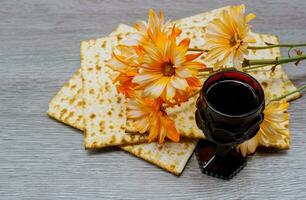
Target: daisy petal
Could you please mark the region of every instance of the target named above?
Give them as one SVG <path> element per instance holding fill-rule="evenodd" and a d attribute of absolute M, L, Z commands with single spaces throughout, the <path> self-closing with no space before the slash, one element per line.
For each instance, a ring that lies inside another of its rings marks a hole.
<path fill-rule="evenodd" d="M 146 84 L 150 82 L 154 81 L 162 77 L 162 74 L 139 74 L 134 77 L 132 82 L 135 83 L 142 84 Z"/>
<path fill-rule="evenodd" d="M 254 19 L 255 17 L 256 19 L 256 15 L 252 13 L 248 14 L 245 18 L 246 22 L 248 22 Z"/>
<path fill-rule="evenodd" d="M 191 77 L 192 75 L 191 71 L 186 67 L 179 67 L 181 68 L 176 68 L 175 71 L 176 75 L 177 75 L 182 78 L 184 78 Z"/>
<path fill-rule="evenodd" d="M 169 79 L 165 77 L 163 77 L 149 85 L 149 86 L 145 88 L 144 93 L 147 97 L 147 95 L 151 95 L 154 98 L 156 98 L 160 96 L 168 83 Z"/>
<path fill-rule="evenodd" d="M 188 84 L 186 80 L 175 76 L 172 76 L 170 80 L 170 82 L 174 88 L 181 90 L 185 90 L 188 86 Z"/>
<path fill-rule="evenodd" d="M 199 52 L 201 53 L 193 54 L 189 54 L 185 56 L 185 58 L 186 62 L 191 61 L 197 58 L 203 54 L 203 52 Z"/>
<path fill-rule="evenodd" d="M 172 99 L 175 95 L 175 89 L 172 85 L 168 83 L 167 85 L 166 92 L 166 99 L 168 100 Z"/>

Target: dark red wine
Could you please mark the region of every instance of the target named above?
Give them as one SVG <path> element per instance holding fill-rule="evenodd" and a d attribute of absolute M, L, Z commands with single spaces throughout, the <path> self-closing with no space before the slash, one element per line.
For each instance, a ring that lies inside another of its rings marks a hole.
<path fill-rule="evenodd" d="M 249 112 L 257 108 L 260 103 L 255 91 L 251 86 L 246 83 L 236 80 L 224 80 L 215 83 L 211 86 L 210 86 L 206 92 L 207 101 L 215 110 L 228 115 L 241 115 Z"/>

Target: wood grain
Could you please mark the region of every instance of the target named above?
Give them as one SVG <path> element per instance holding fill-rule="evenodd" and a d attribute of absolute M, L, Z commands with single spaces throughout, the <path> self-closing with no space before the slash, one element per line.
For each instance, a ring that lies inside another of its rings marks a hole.
<path fill-rule="evenodd" d="M 195 157 L 191 159 L 181 177 L 174 176 L 154 166 L 116 149 L 108 149 L 101 152 L 91 153 L 84 150 L 82 135 L 76 130 L 48 118 L 46 112 L 49 101 L 53 96 L 79 66 L 79 44 L 81 40 L 101 37 L 108 34 L 120 23 L 132 24 L 136 19 L 145 19 L 148 8 L 163 9 L 168 17 L 176 19 L 227 5 L 241 3 L 241 1 L 227 0 L 218 0 L 214 1 L 204 0 L 153 1 L 131 0 L 114 1 L 108 0 L 101 1 L 95 0 L 55 0 L 45 1 L 35 0 L 21 1 L 13 0 L 7 1 L 3 0 L 0 4 L 0 172 L 0 199 L 108 199 L 277 199 L 306 199 L 306 139 L 305 135 L 306 123 L 306 98 L 299 99 L 290 105 L 291 121 L 292 147 L 288 152 L 268 153 L 258 153 L 250 158 L 247 167 L 239 175 L 229 182 L 209 177 L 200 173 Z M 253 1 L 244 1 L 249 10 L 259 15 L 252 25 L 256 32 L 278 34 L 282 42 L 306 42 L 306 36 L 306 2 L 302 0 L 261 0 Z M 306 64 L 302 62 L 298 68 L 288 64 L 286 70 L 295 85 L 306 84 Z"/>

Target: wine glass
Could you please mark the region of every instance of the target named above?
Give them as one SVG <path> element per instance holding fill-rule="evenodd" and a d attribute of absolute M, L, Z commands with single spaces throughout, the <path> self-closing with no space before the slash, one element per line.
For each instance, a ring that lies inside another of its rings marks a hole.
<path fill-rule="evenodd" d="M 259 125 L 263 120 L 263 112 L 265 104 L 263 89 L 256 79 L 245 73 L 238 71 L 224 71 L 213 74 L 205 81 L 196 104 L 197 109 L 195 114 L 197 126 L 202 130 L 206 138 L 205 140 L 200 140 L 196 148 L 196 153 L 202 172 L 209 175 L 225 179 L 230 179 L 240 171 L 246 164 L 246 158 L 236 151 L 235 146 L 255 136 L 259 129 Z"/>

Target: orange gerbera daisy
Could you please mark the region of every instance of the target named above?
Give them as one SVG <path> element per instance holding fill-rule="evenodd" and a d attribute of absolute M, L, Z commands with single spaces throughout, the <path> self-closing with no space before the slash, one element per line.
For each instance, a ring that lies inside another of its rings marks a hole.
<path fill-rule="evenodd" d="M 108 66 L 114 70 L 119 72 L 119 74 L 115 77 L 113 81 L 116 82 L 118 81 L 119 83 L 117 87 L 118 91 L 125 94 L 127 96 L 137 85 L 138 84 L 131 82 L 134 77 L 138 72 L 139 62 L 138 58 L 141 53 L 141 51 L 138 47 L 132 46 L 119 45 L 116 50 L 116 52 L 113 52 L 112 57 L 107 63 Z"/>
<path fill-rule="evenodd" d="M 241 67 L 243 59 L 248 53 L 248 48 L 247 50 L 248 43 L 252 43 L 256 41 L 250 34 L 250 27 L 247 23 L 251 20 L 257 17 L 252 13 L 245 16 L 245 6 L 232 6 L 227 10 L 223 11 L 219 17 L 215 19 L 207 25 L 206 30 L 205 37 L 206 43 L 204 49 L 208 50 L 206 57 L 206 61 L 213 61 L 217 67 L 228 64 L 237 67 Z"/>
<path fill-rule="evenodd" d="M 149 29 L 152 33 L 165 32 L 168 25 L 170 21 L 166 21 L 168 22 L 164 23 L 164 15 L 162 11 L 159 12 L 159 15 L 156 14 L 153 9 L 150 9 L 149 12 L 149 17 L 148 22 L 142 21 L 137 22 L 134 26 L 137 30 L 139 32 L 143 34 L 144 35 L 146 35 L 148 30 Z"/>
<path fill-rule="evenodd" d="M 131 45 L 137 45 L 141 42 L 148 39 L 148 35 L 147 34 L 148 30 L 154 35 L 155 35 L 161 32 L 165 32 L 169 28 L 169 24 L 170 20 L 165 23 L 164 19 L 164 15 L 162 11 L 159 12 L 159 14 L 156 14 L 154 10 L 150 8 L 149 13 L 149 17 L 148 22 L 144 21 L 139 21 L 135 23 L 134 27 L 137 31 L 138 32 L 129 35 L 123 42 L 124 44 Z"/>
<path fill-rule="evenodd" d="M 183 39 L 178 45 L 175 40 L 180 33 L 174 26 L 170 34 L 163 32 L 158 32 L 154 34 L 148 28 L 148 39 L 140 43 L 141 48 L 143 49 L 142 62 L 140 66 L 139 73 L 134 77 L 133 82 L 139 84 L 139 88 L 144 89 L 144 96 L 150 96 L 156 99 L 159 97 L 166 101 L 173 99 L 178 92 L 186 94 L 192 89 L 200 87 L 201 83 L 197 77 L 196 78 L 199 69 L 203 69 L 205 65 L 194 60 L 203 53 L 191 54 L 187 54 L 188 49 L 190 42 L 189 38 Z"/>
<path fill-rule="evenodd" d="M 163 143 L 165 138 L 166 137 L 175 142 L 178 142 L 180 138 L 180 135 L 175 128 L 174 121 L 169 118 L 164 110 L 162 106 L 162 101 L 159 99 L 152 99 L 148 97 L 142 97 L 134 93 L 131 99 L 128 99 L 127 104 L 127 118 L 138 121 L 135 123 L 136 129 L 139 133 L 143 133 L 148 132 L 149 134 L 149 142 L 156 140 L 158 137 L 159 143 Z"/>
<path fill-rule="evenodd" d="M 258 133 L 252 138 L 250 140 L 246 141 L 238 146 L 237 149 L 241 152 L 244 157 L 248 154 L 251 154 L 255 152 L 258 146 L 271 147 L 282 149 L 286 149 L 289 148 L 290 134 L 288 129 L 289 119 L 289 115 L 287 111 L 289 104 L 284 100 L 279 101 L 273 101 L 269 103 L 266 107 L 264 111 L 264 119 L 261 125 L 260 124 L 260 129 Z"/>

